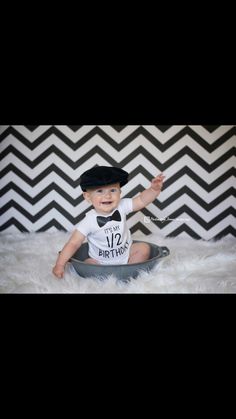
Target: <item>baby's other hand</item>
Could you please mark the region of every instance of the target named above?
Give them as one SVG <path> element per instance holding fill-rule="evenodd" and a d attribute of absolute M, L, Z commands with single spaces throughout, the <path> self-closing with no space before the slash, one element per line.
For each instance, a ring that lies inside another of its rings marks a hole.
<path fill-rule="evenodd" d="M 152 180 L 151 184 L 151 188 L 156 191 L 161 191 L 165 177 L 162 173 L 160 174 L 153 179 Z"/>
<path fill-rule="evenodd" d="M 63 278 L 64 274 L 64 267 L 61 265 L 55 265 L 52 271 L 55 276 L 60 279 Z"/>

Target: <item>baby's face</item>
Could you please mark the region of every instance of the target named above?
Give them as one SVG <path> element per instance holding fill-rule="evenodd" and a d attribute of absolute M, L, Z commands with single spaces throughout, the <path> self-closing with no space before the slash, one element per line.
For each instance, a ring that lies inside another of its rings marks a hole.
<path fill-rule="evenodd" d="M 104 215 L 108 214 L 115 210 L 119 204 L 121 197 L 120 183 L 115 183 L 111 185 L 107 185 L 87 190 L 83 195 L 86 200 L 91 203 L 97 212 Z"/>

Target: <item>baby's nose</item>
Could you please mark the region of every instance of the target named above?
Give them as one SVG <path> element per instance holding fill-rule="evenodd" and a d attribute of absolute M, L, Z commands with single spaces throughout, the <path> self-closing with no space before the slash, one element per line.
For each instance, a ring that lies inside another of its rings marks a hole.
<path fill-rule="evenodd" d="M 110 190 L 106 190 L 105 192 L 105 196 L 108 196 L 106 195 L 110 196 L 111 195 L 111 191 Z"/>

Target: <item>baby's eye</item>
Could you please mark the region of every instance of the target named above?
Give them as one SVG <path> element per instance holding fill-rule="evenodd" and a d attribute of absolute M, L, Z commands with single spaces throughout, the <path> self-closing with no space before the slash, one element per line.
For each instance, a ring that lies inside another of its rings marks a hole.
<path fill-rule="evenodd" d="M 97 190 L 96 189 L 96 193 L 101 194 L 103 193 L 103 190 L 101 189 Z"/>
<path fill-rule="evenodd" d="M 119 190 L 116 188 L 112 188 L 111 191 L 111 193 L 115 193 Z"/>

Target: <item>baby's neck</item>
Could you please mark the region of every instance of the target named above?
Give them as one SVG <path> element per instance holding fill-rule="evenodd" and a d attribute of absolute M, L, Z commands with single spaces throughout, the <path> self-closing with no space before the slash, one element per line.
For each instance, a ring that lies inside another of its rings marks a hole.
<path fill-rule="evenodd" d="M 97 214 L 103 216 L 107 216 L 107 217 L 113 214 L 114 211 L 117 210 L 117 207 L 108 212 L 102 211 L 98 209 L 94 208 L 94 210 L 96 213 Z"/>

